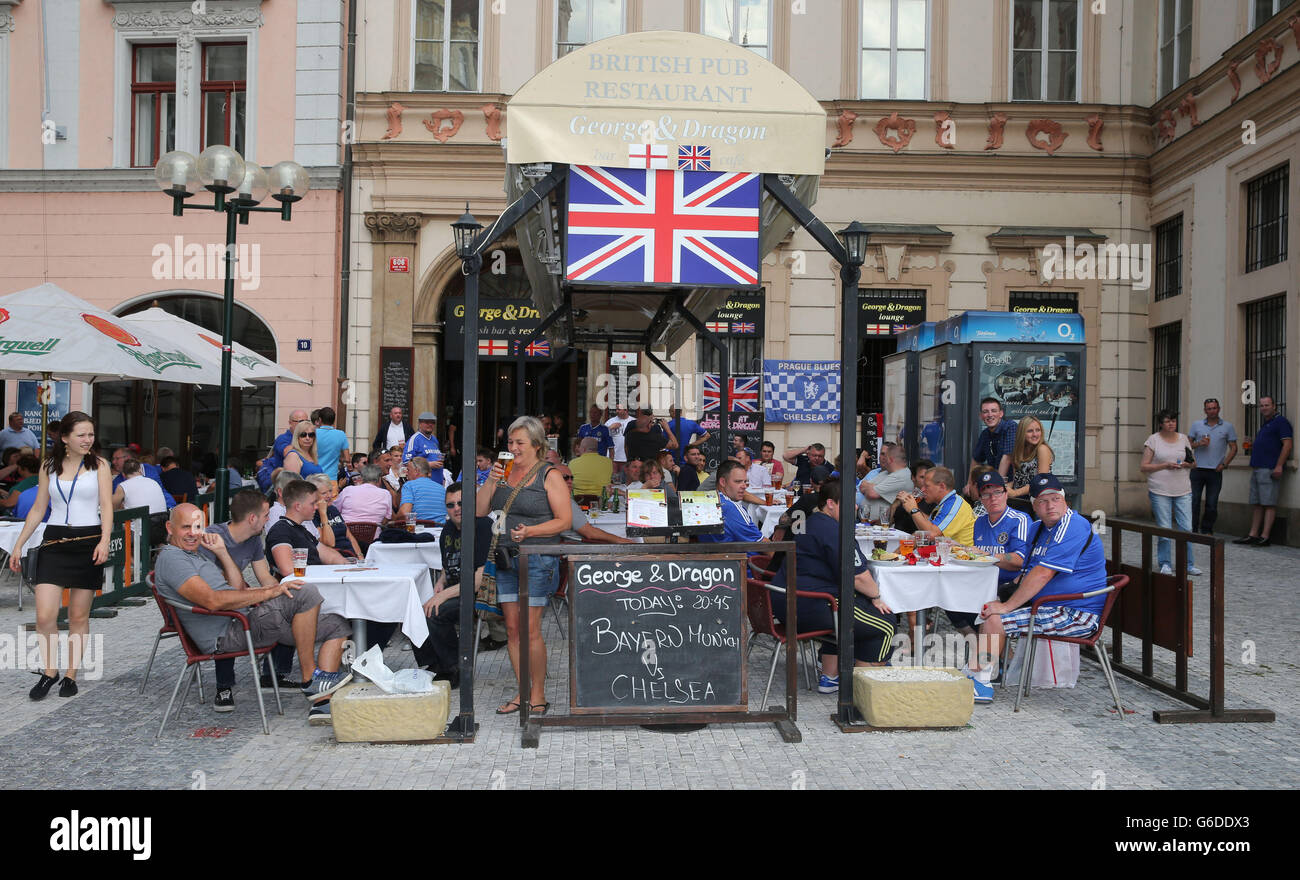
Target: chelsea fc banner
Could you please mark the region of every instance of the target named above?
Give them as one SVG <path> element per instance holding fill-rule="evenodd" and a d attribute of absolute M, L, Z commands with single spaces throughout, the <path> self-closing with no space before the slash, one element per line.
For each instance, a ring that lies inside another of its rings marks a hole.
<path fill-rule="evenodd" d="M 765 422 L 803 422 L 836 423 L 840 422 L 840 363 L 836 361 L 800 361 L 764 360 L 763 392 Z"/>

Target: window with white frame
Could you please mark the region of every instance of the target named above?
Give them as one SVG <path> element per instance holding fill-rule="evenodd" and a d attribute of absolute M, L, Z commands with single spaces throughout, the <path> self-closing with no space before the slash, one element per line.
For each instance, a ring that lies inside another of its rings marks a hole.
<path fill-rule="evenodd" d="M 770 58 L 770 0 L 703 0 L 702 19 L 702 33 L 730 41 L 755 52 L 765 58 Z"/>
<path fill-rule="evenodd" d="M 624 0 L 556 0 L 556 48 L 555 55 L 557 59 L 584 45 L 611 36 L 622 34 L 624 30 Z"/>
<path fill-rule="evenodd" d="M 1161 0 L 1160 19 L 1160 94 L 1166 94 L 1183 83 L 1189 78 L 1192 31 L 1193 5 L 1192 0 Z"/>
<path fill-rule="evenodd" d="M 202 73 L 201 88 L 202 96 L 201 143 L 204 148 L 218 144 L 229 145 L 242 155 L 245 151 L 245 130 L 247 94 L 246 69 L 247 45 L 242 43 L 205 44 L 202 48 Z"/>
<path fill-rule="evenodd" d="M 1251 19 L 1250 26 L 1252 30 L 1262 25 L 1293 0 L 1251 0 Z"/>
<path fill-rule="evenodd" d="M 1013 6 L 1011 44 L 1011 99 L 1017 101 L 1078 102 L 1080 22 L 1079 0 L 1011 0 Z"/>
<path fill-rule="evenodd" d="M 415 0 L 416 10 L 415 19 L 413 91 L 475 92 L 480 90 L 480 66 L 481 0 Z"/>
<path fill-rule="evenodd" d="M 860 97 L 867 99 L 905 99 L 924 100 L 927 96 L 927 40 L 928 0 L 861 0 Z"/>
<path fill-rule="evenodd" d="M 163 44 L 137 44 L 132 47 L 132 74 L 131 165 L 138 167 L 152 167 L 164 153 L 175 149 L 177 85 L 176 80 L 176 43 Z"/>

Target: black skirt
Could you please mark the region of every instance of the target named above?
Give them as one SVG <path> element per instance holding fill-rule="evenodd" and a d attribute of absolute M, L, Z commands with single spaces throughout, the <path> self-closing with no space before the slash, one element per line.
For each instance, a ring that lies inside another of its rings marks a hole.
<path fill-rule="evenodd" d="M 37 551 L 34 582 L 38 584 L 49 583 L 65 588 L 96 590 L 103 589 L 102 565 L 93 563 L 93 555 L 102 531 L 100 525 L 75 527 L 55 525 L 47 525 L 43 540 Z M 63 538 L 80 538 L 76 540 L 54 543 Z"/>

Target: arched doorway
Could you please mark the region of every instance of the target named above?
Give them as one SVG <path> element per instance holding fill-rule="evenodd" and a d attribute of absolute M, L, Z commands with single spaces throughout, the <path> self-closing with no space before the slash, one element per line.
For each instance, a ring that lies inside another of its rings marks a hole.
<path fill-rule="evenodd" d="M 174 450 L 182 465 L 209 474 L 214 473 L 218 446 L 220 391 L 219 386 L 197 386 L 168 382 L 125 381 L 100 383 L 95 386 L 93 413 L 98 423 L 101 443 L 107 448 L 133 442 L 150 451 L 165 446 Z M 252 388 L 231 389 L 231 455 L 239 458 L 241 470 L 247 468 L 269 448 L 275 432 L 275 383 L 257 381 Z M 220 296 L 194 291 L 144 297 L 114 309 L 114 313 L 125 316 L 157 307 L 220 335 L 222 326 L 223 301 Z M 236 302 L 231 337 L 269 360 L 277 361 L 277 345 L 271 328 L 253 312 Z"/>
<path fill-rule="evenodd" d="M 479 428 L 476 446 L 496 447 L 496 431 L 517 417 L 517 388 L 523 382 L 528 407 L 534 406 L 538 383 L 544 383 L 542 397 L 546 414 L 562 414 L 566 426 L 561 439 L 562 451 L 567 458 L 569 453 L 567 438 L 582 420 L 573 413 L 574 387 L 579 367 L 576 363 L 553 370 L 542 380 L 550 365 L 549 361 L 526 361 L 522 368 L 516 360 L 484 360 L 479 364 Z M 480 276 L 479 293 L 481 302 L 508 300 L 531 300 L 531 288 L 517 249 L 511 240 L 505 247 L 494 249 L 486 255 Z M 424 298 L 416 314 L 445 328 L 450 310 L 464 299 L 464 278 L 459 269 L 459 261 L 455 261 L 454 270 L 430 277 L 433 296 Z M 462 424 L 463 360 L 448 358 L 444 336 L 438 374 L 438 393 L 443 424 Z M 468 451 L 469 444 L 461 442 L 461 449 Z"/>

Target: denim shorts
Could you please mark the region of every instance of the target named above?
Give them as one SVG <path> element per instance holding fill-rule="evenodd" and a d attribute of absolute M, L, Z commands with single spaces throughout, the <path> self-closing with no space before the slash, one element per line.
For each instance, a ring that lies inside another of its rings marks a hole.
<path fill-rule="evenodd" d="M 560 561 L 558 557 L 539 555 L 528 555 L 528 603 L 530 607 L 543 607 L 547 605 L 550 597 L 557 590 L 559 581 L 559 565 Z M 497 585 L 498 603 L 519 602 L 518 569 L 507 571 L 497 570 Z M 516 564 L 525 558 L 521 555 L 515 558 Z"/>
<path fill-rule="evenodd" d="M 1253 505 L 1268 506 L 1276 506 L 1278 497 L 1280 480 L 1275 480 L 1272 476 L 1272 468 L 1252 468 L 1249 490 L 1249 503 Z"/>

